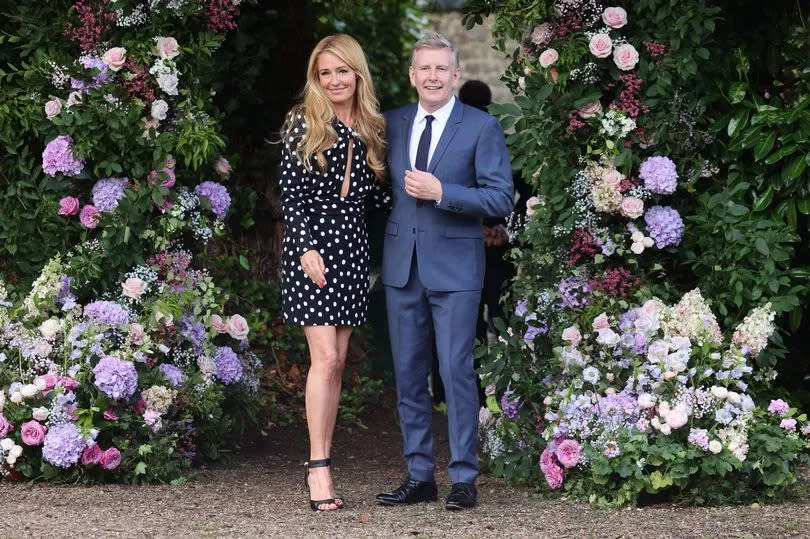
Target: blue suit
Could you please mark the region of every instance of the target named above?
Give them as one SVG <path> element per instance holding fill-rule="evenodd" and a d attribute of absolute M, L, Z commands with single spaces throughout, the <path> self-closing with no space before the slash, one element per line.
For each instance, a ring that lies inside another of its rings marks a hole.
<path fill-rule="evenodd" d="M 441 376 L 446 390 L 451 453 L 449 472 L 453 482 L 473 483 L 478 475 L 477 446 L 478 402 L 477 377 L 473 366 L 472 349 L 485 265 L 482 225 L 483 217 L 506 217 L 513 208 L 513 187 L 510 164 L 502 129 L 495 118 L 457 100 L 428 165 L 428 171 L 441 181 L 443 194 L 439 204 L 415 199 L 404 191 L 404 171 L 413 169 L 409 155 L 410 136 L 418 105 L 412 104 L 386 113 L 389 171 L 393 194 L 393 206 L 385 230 L 382 281 L 386 288 L 388 317 L 398 394 L 398 407 L 409 475 L 416 480 L 432 482 L 435 470 L 432 433 L 432 405 L 427 382 L 432 360 L 432 333 L 435 337 Z"/>

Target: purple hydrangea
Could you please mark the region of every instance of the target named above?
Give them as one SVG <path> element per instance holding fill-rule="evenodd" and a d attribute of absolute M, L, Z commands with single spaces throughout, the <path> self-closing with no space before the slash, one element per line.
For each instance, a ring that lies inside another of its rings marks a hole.
<path fill-rule="evenodd" d="M 81 173 L 84 166 L 84 162 L 74 156 L 72 147 L 73 139 L 69 136 L 60 135 L 48 143 L 42 154 L 43 159 L 42 166 L 44 172 L 51 176 L 61 173 L 66 176 L 75 176 Z"/>
<path fill-rule="evenodd" d="M 692 428 L 688 436 L 688 442 L 701 448 L 702 450 L 707 451 L 709 444 L 709 440 L 708 431 L 705 429 L 696 428 Z"/>
<path fill-rule="evenodd" d="M 242 378 L 243 370 L 242 364 L 234 351 L 229 347 L 225 346 L 218 348 L 213 358 L 216 368 L 216 376 L 224 385 L 229 385 L 237 382 Z"/>
<path fill-rule="evenodd" d="M 518 415 L 519 411 L 522 406 L 522 401 L 519 397 L 514 395 L 514 391 L 508 388 L 501 397 L 500 406 L 505 416 L 511 419 L 515 419 Z"/>
<path fill-rule="evenodd" d="M 128 178 L 111 178 L 99 179 L 92 188 L 93 205 L 98 211 L 107 213 L 111 212 L 118 206 L 119 202 L 124 196 L 124 190 L 128 183 Z"/>
<path fill-rule="evenodd" d="M 528 305 L 528 298 L 522 298 L 516 305 L 514 312 L 516 316 L 524 317 L 527 311 Z"/>
<path fill-rule="evenodd" d="M 641 164 L 639 172 L 639 177 L 644 180 L 644 186 L 650 191 L 654 193 L 666 195 L 674 193 L 676 189 L 678 176 L 675 164 L 668 157 L 660 156 L 655 156 L 647 159 Z"/>
<path fill-rule="evenodd" d="M 129 361 L 124 361 L 112 356 L 105 356 L 99 362 L 93 370 L 95 376 L 94 383 L 96 387 L 108 396 L 116 400 L 128 399 L 136 392 L 138 379 L 134 364 Z"/>
<path fill-rule="evenodd" d="M 529 324 L 528 328 L 524 334 L 523 339 L 526 344 L 532 344 L 537 336 L 545 334 L 547 331 L 547 326 L 543 325 L 540 327 L 536 327 Z"/>
<path fill-rule="evenodd" d="M 789 407 L 788 403 L 781 399 L 771 400 L 767 409 L 770 412 L 782 416 L 786 415 L 789 411 Z"/>
<path fill-rule="evenodd" d="M 786 430 L 796 431 L 797 422 L 796 419 L 790 418 L 788 419 L 782 419 L 780 423 L 780 427 Z"/>
<path fill-rule="evenodd" d="M 61 280 L 61 284 L 54 301 L 56 305 L 61 307 L 64 310 L 69 310 L 76 306 L 76 296 L 71 291 L 71 277 L 67 276 L 63 276 Z"/>
<path fill-rule="evenodd" d="M 590 301 L 586 294 L 591 291 L 585 279 L 581 277 L 574 276 L 562 280 L 558 285 L 558 289 L 560 293 L 563 307 L 579 307 L 588 305 Z"/>
<path fill-rule="evenodd" d="M 93 75 L 92 80 L 88 82 L 79 79 L 71 78 L 71 86 L 73 89 L 88 93 L 90 89 L 97 89 L 111 80 L 112 80 L 114 73 L 111 72 L 106 64 L 99 58 L 90 56 L 86 56 L 79 60 L 83 67 L 87 69 L 98 69 L 99 73 Z"/>
<path fill-rule="evenodd" d="M 42 458 L 53 465 L 62 468 L 68 468 L 78 462 L 87 442 L 83 439 L 79 430 L 75 424 L 69 422 L 55 426 L 51 426 L 45 436 L 42 451 Z"/>
<path fill-rule="evenodd" d="M 130 323 L 130 315 L 128 311 L 118 303 L 104 300 L 99 300 L 86 305 L 84 309 L 84 315 L 92 322 L 97 323 L 101 323 L 112 326 Z"/>
<path fill-rule="evenodd" d="M 205 327 L 201 322 L 195 322 L 190 316 L 183 316 L 179 322 L 179 326 L 181 329 L 180 334 L 191 343 L 195 354 L 202 354 L 207 335 Z"/>
<path fill-rule="evenodd" d="M 184 376 L 182 372 L 179 368 L 174 365 L 170 364 L 162 364 L 158 366 L 158 369 L 163 375 L 170 383 L 174 388 L 181 386 L 184 380 Z"/>
<path fill-rule="evenodd" d="M 209 202 L 213 213 L 220 219 L 226 215 L 231 202 L 231 198 L 225 186 L 213 181 L 205 181 L 195 187 L 194 191 L 198 196 L 206 198 Z"/>
<path fill-rule="evenodd" d="M 674 209 L 670 207 L 660 206 L 653 206 L 647 210 L 644 217 L 650 237 L 654 240 L 657 248 L 662 249 L 668 246 L 678 246 L 683 236 L 684 228 L 684 224 L 678 212 Z"/>

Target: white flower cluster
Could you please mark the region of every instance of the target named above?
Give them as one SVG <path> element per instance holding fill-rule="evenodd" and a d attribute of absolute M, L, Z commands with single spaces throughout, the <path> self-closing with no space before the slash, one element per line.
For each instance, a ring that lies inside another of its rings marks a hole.
<path fill-rule="evenodd" d="M 601 121 L 599 133 L 612 138 L 624 138 L 636 128 L 636 122 L 625 113 L 614 109 L 611 109 L 606 112 Z"/>
<path fill-rule="evenodd" d="M 142 392 L 142 396 L 147 405 L 147 409 L 162 414 L 167 412 L 177 394 L 177 390 L 166 388 L 168 387 L 155 385 L 143 391 Z"/>
<path fill-rule="evenodd" d="M 64 273 L 62 270 L 61 256 L 58 254 L 44 266 L 40 275 L 34 282 L 30 294 L 24 299 L 23 303 L 27 311 L 27 316 L 36 316 L 40 314 L 39 306 L 45 304 L 52 296 L 56 295 L 61 287 L 61 280 Z"/>
<path fill-rule="evenodd" d="M 146 5 L 141 3 L 136 5 L 129 14 L 125 14 L 123 9 L 119 9 L 115 10 L 116 16 L 116 25 L 119 27 L 126 28 L 138 26 L 145 24 L 148 20 L 148 16 L 146 12 Z"/>
<path fill-rule="evenodd" d="M 51 82 L 53 86 L 57 88 L 61 88 L 65 87 L 68 82 L 70 78 L 67 71 L 67 68 L 59 65 L 52 61 L 48 61 L 48 65 L 52 68 L 51 78 Z"/>
<path fill-rule="evenodd" d="M 760 353 L 767 345 L 768 340 L 774 330 L 774 325 L 775 313 L 771 308 L 771 302 L 765 305 L 757 308 L 750 312 L 736 329 L 732 337 L 732 343 L 740 348 L 745 347 L 750 348 L 751 357 L 757 357 Z"/>
<path fill-rule="evenodd" d="M 178 95 L 178 84 L 180 72 L 178 70 L 175 62 L 169 58 L 157 58 L 148 72 L 154 76 L 158 85 L 162 91 L 168 95 L 174 96 Z"/>
<path fill-rule="evenodd" d="M 748 440 L 748 430 L 750 423 L 753 418 L 753 413 L 749 411 L 735 418 L 728 426 L 717 431 L 717 435 L 719 439 L 728 450 L 740 461 L 744 461 L 747 455 L 749 449 Z"/>

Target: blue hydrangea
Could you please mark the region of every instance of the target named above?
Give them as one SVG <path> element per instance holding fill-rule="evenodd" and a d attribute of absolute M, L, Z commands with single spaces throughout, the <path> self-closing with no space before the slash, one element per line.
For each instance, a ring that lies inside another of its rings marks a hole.
<path fill-rule="evenodd" d="M 519 396 L 515 396 L 513 389 L 507 389 L 503 394 L 501 398 L 500 405 L 501 409 L 507 418 L 514 419 L 518 416 L 520 408 L 522 407 L 522 401 Z"/>
<path fill-rule="evenodd" d="M 174 388 L 181 386 L 184 380 L 184 376 L 181 370 L 177 366 L 169 364 L 160 364 L 158 369 L 170 383 Z"/>
<path fill-rule="evenodd" d="M 119 202 L 124 196 L 125 187 L 128 183 L 128 178 L 114 178 L 103 178 L 97 181 L 92 188 L 93 204 L 100 212 L 110 213 L 118 206 Z"/>
<path fill-rule="evenodd" d="M 660 249 L 670 246 L 675 246 L 679 245 L 683 235 L 685 227 L 682 219 L 677 211 L 671 207 L 661 206 L 653 206 L 647 210 L 644 217 L 650 237 L 655 241 L 656 247 Z"/>
<path fill-rule="evenodd" d="M 72 423 L 66 423 L 56 426 L 51 426 L 45 436 L 42 452 L 42 458 L 54 466 L 62 468 L 68 468 L 74 465 L 78 462 L 85 447 L 86 443 L 76 425 Z"/>
<path fill-rule="evenodd" d="M 130 313 L 122 306 L 115 302 L 103 300 L 99 300 L 86 305 L 84 309 L 84 315 L 90 322 L 104 324 L 112 326 L 130 323 Z"/>
<path fill-rule="evenodd" d="M 138 378 L 134 363 L 128 361 L 124 361 L 112 356 L 105 356 L 99 362 L 93 370 L 95 376 L 94 383 L 96 387 L 108 396 L 117 400 L 123 400 L 128 399 L 136 392 Z"/>
<path fill-rule="evenodd" d="M 83 67 L 88 70 L 96 68 L 99 72 L 93 75 L 92 80 L 88 82 L 79 79 L 71 78 L 71 88 L 88 94 L 90 89 L 97 89 L 111 80 L 114 74 L 103 61 L 102 58 L 87 56 L 79 60 Z"/>
<path fill-rule="evenodd" d="M 196 186 L 194 191 L 198 196 L 206 198 L 209 202 L 212 210 L 218 219 L 224 218 L 228 210 L 231 203 L 231 198 L 225 186 L 213 181 L 205 181 Z"/>
<path fill-rule="evenodd" d="M 666 195 L 674 193 L 676 189 L 678 176 L 674 162 L 667 157 L 661 156 L 656 156 L 646 159 L 641 165 L 639 171 L 639 177 L 644 180 L 644 186 L 653 193 Z"/>
<path fill-rule="evenodd" d="M 189 316 L 184 316 L 179 320 L 180 334 L 191 343 L 195 354 L 199 355 L 202 354 L 207 336 L 205 327 L 201 322 L 196 322 Z"/>
<path fill-rule="evenodd" d="M 238 382 L 241 378 L 243 373 L 243 367 L 241 362 L 234 351 L 229 347 L 225 346 L 218 348 L 213 358 L 216 368 L 216 376 L 223 384 L 228 385 Z"/>

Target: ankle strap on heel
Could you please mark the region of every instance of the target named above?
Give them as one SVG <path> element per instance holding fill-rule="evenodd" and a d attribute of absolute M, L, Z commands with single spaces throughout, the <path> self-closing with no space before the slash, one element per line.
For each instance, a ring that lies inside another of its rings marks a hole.
<path fill-rule="evenodd" d="M 326 459 L 312 460 L 309 461 L 304 465 L 309 468 L 327 467 L 331 465 L 331 458 L 324 458 Z"/>

